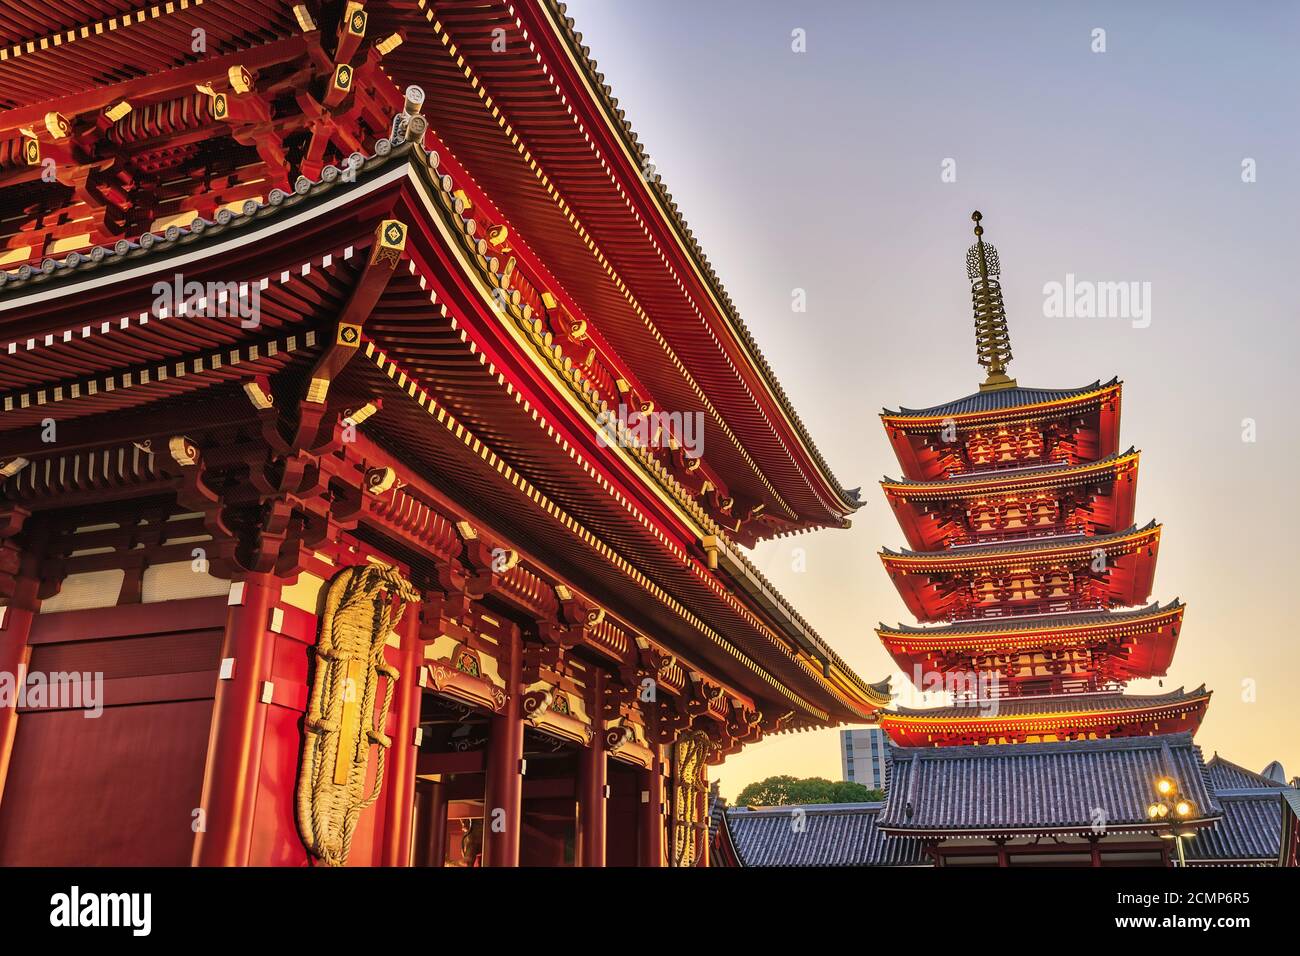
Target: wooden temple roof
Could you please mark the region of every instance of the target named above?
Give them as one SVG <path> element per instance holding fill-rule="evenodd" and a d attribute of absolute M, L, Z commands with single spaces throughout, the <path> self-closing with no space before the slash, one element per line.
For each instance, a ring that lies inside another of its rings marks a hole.
<path fill-rule="evenodd" d="M 1205 826 L 1222 817 L 1223 811 L 1210 786 L 1201 753 L 1188 733 L 1155 736 L 1012 745 L 894 748 L 889 751 L 889 784 L 886 804 L 877 825 L 889 834 L 972 836 L 1065 832 L 1088 833 L 1097 825 L 1097 809 L 1101 808 L 1108 832 L 1148 831 L 1152 826 L 1147 814 L 1154 779 L 1167 774 L 1178 781 L 1182 793 L 1195 803 L 1202 817 L 1195 824 Z"/>
<path fill-rule="evenodd" d="M 989 418 L 1002 416 L 1011 413 L 1016 416 L 1046 412 L 1074 411 L 1079 407 L 1095 404 L 1114 393 L 1118 393 L 1122 383 L 1116 377 L 1103 384 L 1100 380 L 1081 387 L 1062 389 L 1047 389 L 1016 386 L 995 390 L 983 390 L 956 400 L 920 409 L 901 407 L 897 410 L 884 409 L 880 416 L 892 425 L 894 420 L 956 419 L 959 425 L 966 425 L 966 419 L 977 416 Z"/>
<path fill-rule="evenodd" d="M 381 66 L 396 90 L 417 83 L 428 92 L 426 115 L 453 168 L 463 161 L 474 173 L 458 184 L 472 194 L 486 193 L 523 258 L 545 248 L 541 276 L 574 317 L 591 316 L 591 337 L 633 362 L 636 394 L 662 410 L 704 410 L 708 459 L 740 506 L 760 514 L 749 533 L 764 537 L 827 525 L 844 526 L 861 501 L 837 482 L 659 179 L 644 175 L 644 153 L 560 4 L 547 0 L 526 4 L 376 0 L 367 6 L 371 35 L 401 35 Z M 23 5 L 5 0 L 0 3 L 0 109 L 0 137 L 43 124 L 47 112 L 62 111 L 71 119 L 130 97 L 139 115 L 174 88 L 189 89 L 237 64 L 251 69 L 305 55 L 310 45 L 291 5 L 211 0 L 132 6 L 97 0 L 33 16 Z M 183 242 L 189 221 L 182 216 L 166 230 L 77 245 L 75 235 L 31 250 L 26 261 L 0 258 L 0 281 L 20 285 L 80 264 L 132 255 L 167 238 Z M 234 203 L 236 218 L 270 204 L 265 188 L 249 211 Z M 190 51 L 190 32 L 203 28 L 207 49 Z M 494 29 L 506 32 L 506 51 L 493 50 Z M 131 64 L 117 71 L 103 69 L 103 63 Z"/>
<path fill-rule="evenodd" d="M 595 578 L 627 629 L 661 632 L 682 660 L 734 678 L 746 696 L 780 701 L 795 712 L 788 728 L 860 719 L 888 700 L 888 688 L 864 683 L 737 550 L 731 555 L 763 600 L 731 587 L 682 546 L 706 533 L 726 535 L 655 459 L 634 446 L 627 451 L 630 475 L 654 491 L 650 497 L 597 475 L 565 435 L 506 385 L 501 370 L 485 360 L 494 343 L 475 339 L 434 292 L 443 274 L 427 269 L 423 253 L 400 268 L 373 310 L 365 348 L 336 385 L 340 394 L 385 395 L 385 409 L 362 429 L 383 445 L 415 461 L 445 490 L 461 491 L 502 517 L 500 529 L 538 554 L 554 553 L 558 534 L 568 538 L 572 565 L 559 558 L 559 571 Z M 443 240 L 453 246 L 472 232 L 452 198 L 453 183 L 410 147 L 382 151 L 364 160 L 353 185 L 327 175 L 207 223 L 172 228 L 152 240 L 17 276 L 0 291 L 0 314 L 24 316 L 6 350 L 27 360 L 8 366 L 0 402 L 10 428 L 32 428 L 47 416 L 72 421 L 112 409 L 116 413 L 302 363 L 320 350 L 316 332 L 343 308 L 364 258 L 367 230 L 397 203 L 416 219 L 453 227 Z M 240 328 L 236 319 L 150 314 L 151 282 L 183 264 L 202 273 L 222 264 L 221 276 L 247 278 L 263 289 L 263 322 L 254 333 Z M 546 402 L 592 403 L 592 389 L 516 308 L 512 335 L 570 398 L 548 392 Z M 74 293 L 82 307 L 78 323 L 68 323 L 62 303 Z M 692 532 L 677 544 L 658 529 L 673 521 Z M 19 474 L 31 482 L 54 466 L 52 456 Z M 465 278 L 489 283 L 484 261 L 467 267 Z M 653 510 L 638 513 L 638 496 Z M 95 428 L 81 429 L 88 445 Z"/>
<path fill-rule="evenodd" d="M 725 812 L 732 842 L 743 866 L 761 867 L 770 866 L 924 866 L 930 863 L 921 840 L 887 835 L 877 825 L 885 802 L 811 805 L 755 808 L 728 808 Z M 795 813 L 799 813 L 800 829 L 792 825 Z"/>
<path fill-rule="evenodd" d="M 1230 762 L 1216 753 L 1206 764 L 1207 773 L 1223 812 L 1223 819 L 1210 830 L 1201 832 L 1187 846 L 1188 861 L 1194 865 L 1229 865 L 1233 864 L 1272 865 L 1277 863 L 1281 849 L 1284 803 L 1288 800 L 1300 803 L 1300 791 Z"/>
<path fill-rule="evenodd" d="M 1222 757 L 1216 752 L 1206 764 L 1212 783 L 1216 790 L 1231 791 L 1277 790 L 1288 786 L 1259 773 L 1253 772 Z"/>

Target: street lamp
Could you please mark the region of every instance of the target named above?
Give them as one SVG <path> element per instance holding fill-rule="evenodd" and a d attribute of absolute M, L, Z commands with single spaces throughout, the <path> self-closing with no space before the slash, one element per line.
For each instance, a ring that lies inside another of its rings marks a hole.
<path fill-rule="evenodd" d="M 1148 817 L 1154 822 L 1168 821 L 1169 832 L 1156 831 L 1161 838 L 1175 840 L 1177 849 L 1179 866 L 1186 867 L 1183 840 L 1191 838 L 1196 832 L 1189 827 L 1179 829 L 1181 824 L 1189 822 L 1195 817 L 1196 807 L 1193 801 L 1179 796 L 1178 785 L 1172 777 L 1162 776 L 1155 781 L 1154 788 L 1158 799 L 1147 806 Z"/>

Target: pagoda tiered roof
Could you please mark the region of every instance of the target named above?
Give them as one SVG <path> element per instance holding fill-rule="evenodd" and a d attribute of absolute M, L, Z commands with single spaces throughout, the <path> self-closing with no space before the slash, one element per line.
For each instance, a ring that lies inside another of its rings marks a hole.
<path fill-rule="evenodd" d="M 891 750 L 887 802 L 877 824 L 885 833 L 920 836 L 992 836 L 1075 833 L 1087 835 L 1103 824 L 1108 833 L 1151 831 L 1157 827 L 1147 816 L 1154 779 L 1168 774 L 1179 782 L 1182 794 L 1194 802 L 1200 814 L 1190 825 L 1203 828 L 1220 819 L 1223 812 L 1211 789 L 1199 747 L 1194 744 L 1190 732 L 1156 736 L 1041 743 L 1032 745 L 955 746 L 936 748 L 897 748 Z"/>
<path fill-rule="evenodd" d="M 880 483 L 887 493 L 902 500 L 940 501 L 980 494 L 1016 490 L 1033 490 L 1095 484 L 1100 480 L 1109 480 L 1130 466 L 1136 466 L 1140 453 L 1131 446 L 1126 452 L 1118 453 L 1096 461 L 1077 463 L 1056 462 L 1015 469 L 995 469 L 957 474 L 940 479 L 883 478 Z"/>
<path fill-rule="evenodd" d="M 951 476 L 957 470 L 977 470 L 955 454 L 966 436 L 974 434 L 990 435 L 1020 429 L 1055 431 L 1069 440 L 1060 453 L 1046 449 L 1042 461 L 1088 462 L 1107 458 L 1121 451 L 1119 440 L 1122 382 L 1116 379 L 1072 389 L 1042 389 L 1017 386 L 986 388 L 964 398 L 923 409 L 883 410 L 881 419 L 905 478 L 929 482 Z"/>
<path fill-rule="evenodd" d="M 904 672 L 935 670 L 972 670 L 972 657 L 1025 655 L 1047 646 L 1058 649 L 1113 647 L 1114 678 L 1122 680 L 1165 676 L 1175 651 L 1186 605 L 1176 599 L 1165 605 L 1155 602 L 1143 607 L 1120 610 L 1097 610 L 965 620 L 931 627 L 878 625 L 876 634 Z"/>
<path fill-rule="evenodd" d="M 880 482 L 910 545 L 917 550 L 935 550 L 954 543 L 967 544 L 980 537 L 965 526 L 970 521 L 963 508 L 955 514 L 941 506 L 1000 499 L 1005 496 L 1018 496 L 1022 511 L 1028 510 L 1027 497 L 1048 494 L 1055 509 L 1066 512 L 1060 497 L 1083 493 L 1087 500 L 1076 505 L 1080 513 L 1058 516 L 1055 533 L 1061 533 L 1061 521 L 1084 525 L 1093 533 L 1112 533 L 1133 525 L 1139 453 L 1131 447 L 1128 451 L 1096 461 L 1073 464 L 1060 462 L 1030 467 L 972 472 L 937 480 L 887 479 Z M 1044 529 L 1033 526 L 1024 514 L 1018 534 L 1044 536 Z M 987 539 L 997 540 L 998 533 L 986 534 Z"/>
<path fill-rule="evenodd" d="M 1212 694 L 1203 685 L 1187 693 L 1181 688 L 1164 694 L 1142 695 L 1113 691 L 1022 696 L 963 701 L 940 707 L 914 709 L 901 707 L 878 713 L 881 725 L 895 742 L 904 746 L 927 746 L 939 742 L 961 741 L 983 744 L 1046 738 L 1094 736 L 1104 738 L 1147 735 L 1197 730 Z"/>
<path fill-rule="evenodd" d="M 1088 385 L 1064 389 L 1051 389 L 1016 386 L 993 390 L 981 390 L 959 399 L 920 409 L 901 407 L 897 410 L 883 409 L 881 414 L 883 419 L 963 419 L 969 416 L 994 416 L 998 422 L 1021 419 L 1024 414 L 1045 412 L 1058 415 L 1062 408 L 1077 411 L 1079 407 L 1095 405 L 1102 400 L 1118 393 L 1121 384 L 1117 377 L 1105 383 L 1098 380 Z M 1008 417 L 1007 412 L 1015 413 Z"/>
<path fill-rule="evenodd" d="M 774 866 L 923 866 L 931 864 L 921 840 L 886 835 L 876 826 L 885 803 L 807 805 L 798 807 L 728 808 L 725 812 L 732 841 L 742 865 L 755 867 Z M 791 826 L 796 810 L 799 814 L 800 827 Z"/>
<path fill-rule="evenodd" d="M 955 617 L 959 607 L 959 590 L 945 585 L 945 579 L 968 579 L 979 573 L 994 573 L 1036 569 L 1042 572 L 1092 564 L 1100 554 L 1105 556 L 1105 566 L 1098 574 L 1103 580 L 1099 588 L 1087 598 L 1104 606 L 1132 606 L 1148 599 L 1151 592 L 1161 528 L 1153 521 L 1142 527 L 1105 535 L 1075 535 L 956 547 L 938 552 L 882 549 L 880 557 L 912 614 L 923 622 L 937 622 Z M 1080 598 L 1073 596 L 1057 602 L 1066 604 Z M 996 616 L 1010 615 L 1015 612 L 1003 609 Z"/>

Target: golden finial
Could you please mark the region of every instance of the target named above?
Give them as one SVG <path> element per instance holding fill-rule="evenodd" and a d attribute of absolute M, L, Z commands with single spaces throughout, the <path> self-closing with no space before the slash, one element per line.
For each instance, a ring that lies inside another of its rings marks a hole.
<path fill-rule="evenodd" d="M 999 283 L 995 277 L 1001 275 L 997 249 L 983 240 L 982 214 L 976 210 L 971 217 L 975 223 L 974 232 L 977 241 L 967 252 L 966 262 L 968 277 L 972 284 L 972 297 L 975 325 L 978 363 L 988 369 L 988 377 L 980 386 L 981 391 L 1015 387 L 1016 381 L 1005 373 L 1012 357 L 1006 315 Z"/>

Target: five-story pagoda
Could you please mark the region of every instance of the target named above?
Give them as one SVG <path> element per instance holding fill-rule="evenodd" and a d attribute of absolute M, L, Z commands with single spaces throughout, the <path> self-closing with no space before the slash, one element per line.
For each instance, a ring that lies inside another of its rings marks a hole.
<path fill-rule="evenodd" d="M 1127 680 L 1165 676 L 1175 648 L 1185 605 L 1149 603 L 1160 539 L 1160 525 L 1133 521 L 1139 453 L 1118 444 L 1122 385 L 1117 379 L 1070 389 L 1024 388 L 1006 373 L 1012 354 L 1000 288 L 998 252 L 982 238 L 981 214 L 974 212 L 976 242 L 967 253 L 979 362 L 989 373 L 975 394 L 930 408 L 887 410 L 881 416 L 904 476 L 881 483 L 908 542 L 908 550 L 883 550 L 881 559 L 913 616 L 928 627 L 880 626 L 876 632 L 897 663 L 921 690 L 947 690 L 953 697 L 950 707 L 881 711 L 879 721 L 896 745 L 909 746 L 1011 743 L 1153 735 L 1197 730 L 1211 695 L 1204 688 L 1153 695 L 1125 694 Z"/>

